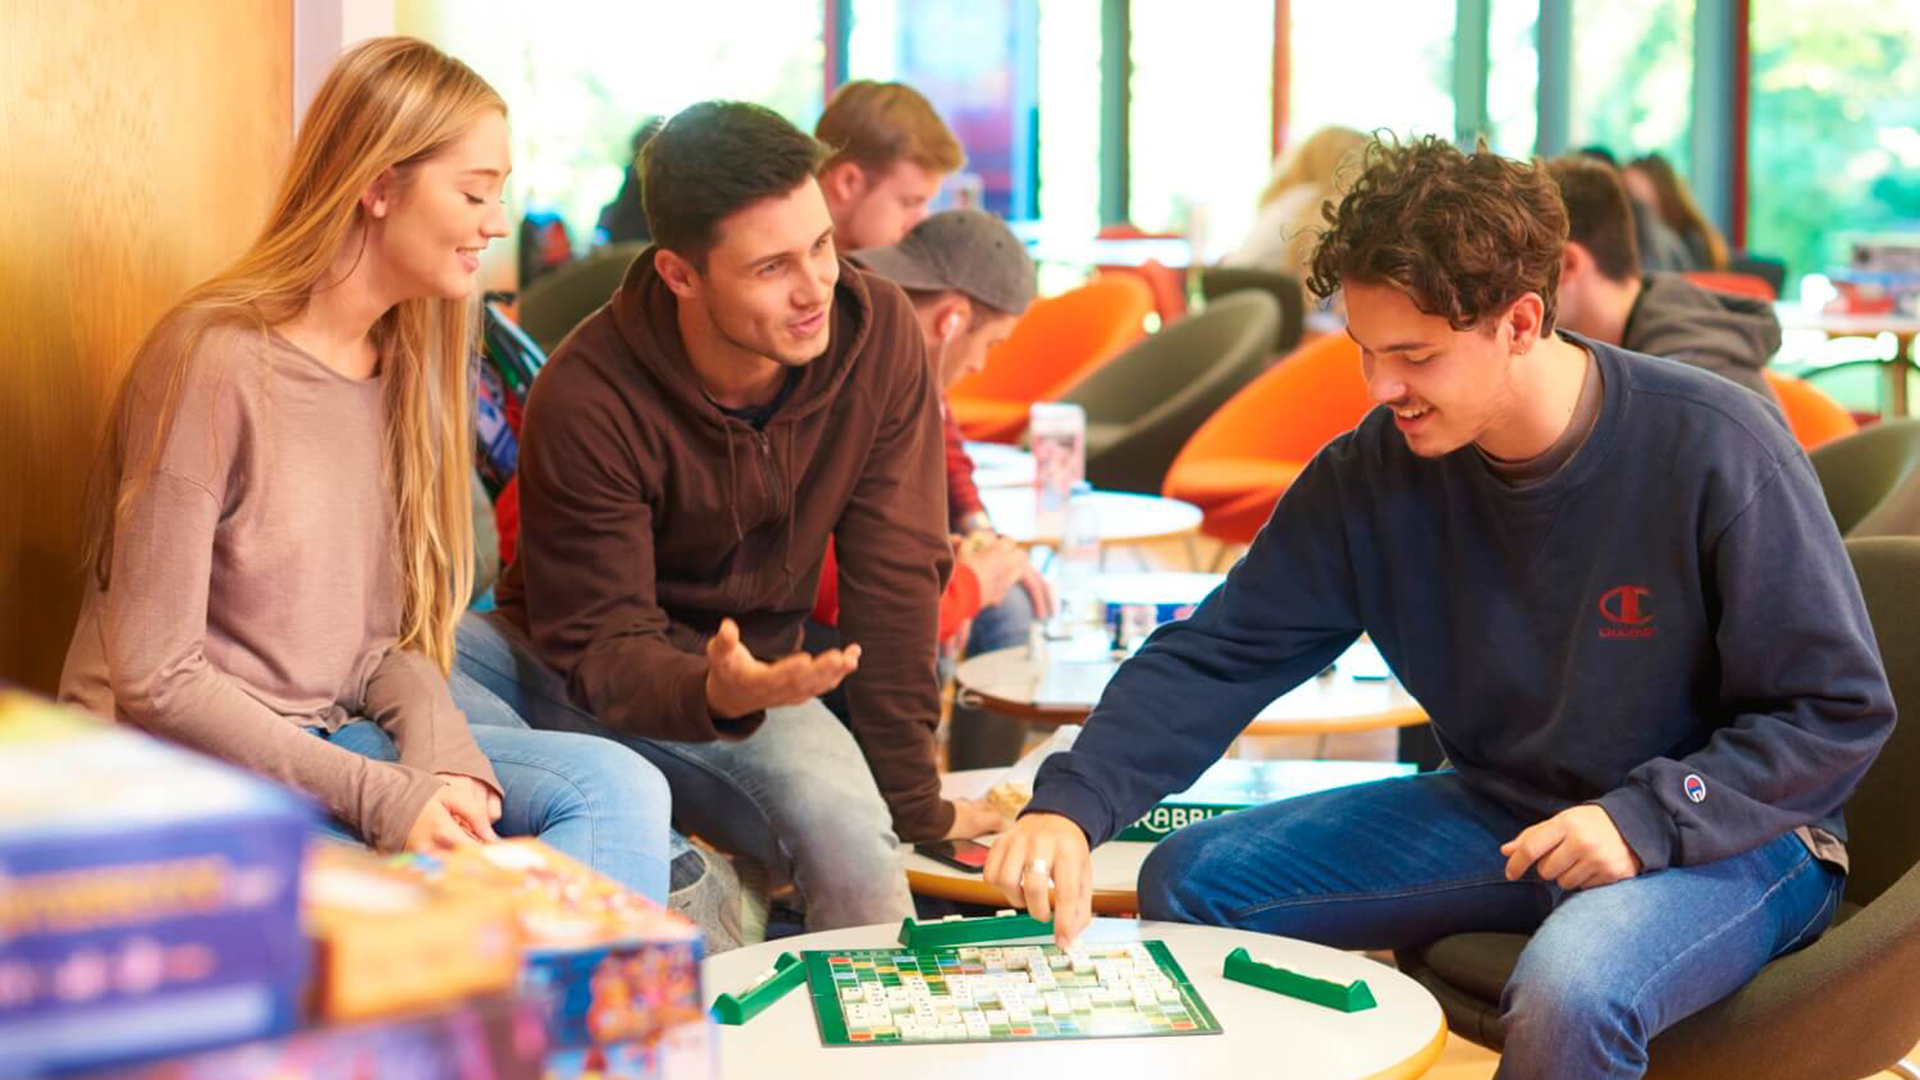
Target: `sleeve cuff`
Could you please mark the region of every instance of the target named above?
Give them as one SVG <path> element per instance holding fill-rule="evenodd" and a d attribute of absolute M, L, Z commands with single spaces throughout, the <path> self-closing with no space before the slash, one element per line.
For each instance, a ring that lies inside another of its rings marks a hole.
<path fill-rule="evenodd" d="M 717 738 L 742 739 L 754 733 L 765 719 L 764 709 L 735 717 L 719 717 L 709 706 L 706 693 L 707 665 L 703 658 L 694 663 L 687 664 L 675 689 L 680 721 L 677 731 L 664 732 L 662 737 L 672 740 L 692 742 L 711 742 Z"/>
<path fill-rule="evenodd" d="M 1090 849 L 1108 841 L 1116 830 L 1112 812 L 1105 800 L 1096 789 L 1070 777 L 1056 777 L 1039 787 L 1020 816 L 1036 813 L 1051 813 L 1065 817 L 1079 825 L 1087 837 Z"/>
<path fill-rule="evenodd" d="M 396 771 L 396 794 L 392 797 L 381 801 L 367 819 L 358 823 L 362 837 L 371 847 L 383 853 L 399 852 L 405 849 L 407 837 L 426 804 L 444 783 L 432 774 L 399 765 L 386 765 Z"/>
<path fill-rule="evenodd" d="M 1629 785 L 1610 792 L 1595 801 L 1609 816 L 1627 844 L 1641 863 L 1643 872 L 1661 870 L 1671 865 L 1676 831 L 1674 824 L 1665 809 L 1646 790 Z"/>
<path fill-rule="evenodd" d="M 429 771 L 435 774 L 451 774 L 471 777 L 489 788 L 504 800 L 504 790 L 492 768 L 490 760 L 470 741 L 462 751 L 442 756 Z"/>
<path fill-rule="evenodd" d="M 952 829 L 956 815 L 956 809 L 952 803 L 944 799 L 937 799 L 925 811 L 906 817 L 896 813 L 894 823 L 896 835 L 901 841 L 909 843 L 943 840 Z"/>

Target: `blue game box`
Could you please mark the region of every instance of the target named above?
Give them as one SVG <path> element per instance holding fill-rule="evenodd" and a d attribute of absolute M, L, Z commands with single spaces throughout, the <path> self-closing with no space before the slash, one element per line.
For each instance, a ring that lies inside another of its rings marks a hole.
<path fill-rule="evenodd" d="M 295 1026 L 309 957 L 297 917 L 303 846 L 315 812 L 302 799 L 244 772 L 22 693 L 0 692 L 0 1077 L 33 1076 L 112 1066 L 286 1033 Z"/>

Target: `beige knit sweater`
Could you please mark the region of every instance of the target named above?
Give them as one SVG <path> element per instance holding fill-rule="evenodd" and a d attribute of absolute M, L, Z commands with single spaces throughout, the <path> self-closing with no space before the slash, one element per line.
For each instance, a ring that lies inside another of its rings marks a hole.
<path fill-rule="evenodd" d="M 60 698 L 207 752 L 306 792 L 381 850 L 398 849 L 444 772 L 471 776 L 499 789 L 490 765 L 476 746 L 437 666 L 421 653 L 396 647 L 402 605 L 389 474 L 384 458 L 382 375 L 358 382 L 336 372 L 282 338 L 250 328 L 215 327 L 204 333 L 189 362 L 177 413 L 154 474 L 116 532 L 108 589 L 89 589 L 62 676 Z M 399 764 L 372 761 L 313 736 L 357 719 L 379 722 L 398 746 Z M 137 387 L 130 455 L 137 461 L 155 431 L 161 387 L 150 373 Z M 188 328 L 178 316 L 156 336 L 150 348 L 179 348 Z"/>

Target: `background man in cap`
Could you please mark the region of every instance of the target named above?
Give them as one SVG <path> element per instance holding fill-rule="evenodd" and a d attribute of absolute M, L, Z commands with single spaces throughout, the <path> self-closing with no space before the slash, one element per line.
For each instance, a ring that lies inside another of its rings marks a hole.
<path fill-rule="evenodd" d="M 911 301 L 942 394 L 960 379 L 983 368 L 990 350 L 1006 339 L 1034 296 L 1034 267 L 1019 241 L 996 216 L 977 210 L 950 210 L 925 219 L 896 244 L 855 252 L 854 261 L 901 286 Z M 1050 614 L 1052 599 L 1046 584 L 1022 549 L 994 532 L 972 478 L 973 464 L 965 452 L 960 431 L 949 413 L 945 415 L 948 526 L 958 549 L 955 570 L 942 601 L 939 623 L 944 657 L 975 654 L 1026 642 L 1035 617 Z M 974 708 L 955 706 L 949 746 L 949 767 L 960 769 L 1011 763 L 1019 754 L 1026 729 L 1021 723 Z M 836 615 L 837 574 L 824 571 L 815 621 L 831 625 Z"/>

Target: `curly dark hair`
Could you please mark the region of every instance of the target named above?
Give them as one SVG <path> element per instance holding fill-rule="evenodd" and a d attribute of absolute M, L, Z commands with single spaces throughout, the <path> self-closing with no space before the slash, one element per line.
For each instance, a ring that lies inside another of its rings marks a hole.
<path fill-rule="evenodd" d="M 1314 253 L 1307 285 L 1317 297 L 1329 297 L 1346 282 L 1402 288 L 1420 311 L 1445 318 L 1454 330 L 1472 329 L 1528 292 L 1538 293 L 1544 304 L 1543 331 L 1554 326 L 1557 287 L 1568 224 L 1558 187 L 1541 163 L 1527 164 L 1500 157 L 1480 143 L 1470 155 L 1437 136 L 1422 137 L 1403 144 L 1391 136 L 1377 137 L 1364 148 L 1358 177 L 1339 204 L 1324 211 L 1328 226 Z"/>
<path fill-rule="evenodd" d="M 827 149 L 772 110 L 753 103 L 712 100 L 690 106 L 672 118 L 643 145 L 638 160 L 645 214 L 655 243 L 688 259 L 703 271 L 719 221 L 762 199 L 785 196 L 813 176 Z"/>

